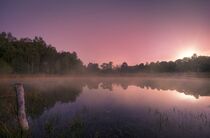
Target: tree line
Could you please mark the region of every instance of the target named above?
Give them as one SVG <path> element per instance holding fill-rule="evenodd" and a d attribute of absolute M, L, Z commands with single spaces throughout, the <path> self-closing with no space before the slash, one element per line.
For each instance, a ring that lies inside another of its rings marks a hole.
<path fill-rule="evenodd" d="M 111 73 L 109 72 L 116 73 L 137 73 L 142 72 L 149 73 L 153 73 L 176 72 L 210 72 L 210 57 L 208 56 L 197 56 L 197 54 L 193 54 L 192 57 L 186 57 L 182 59 L 178 59 L 175 61 L 164 61 L 158 62 L 160 61 L 155 62 L 147 63 L 146 64 L 142 63 L 132 66 L 130 66 L 125 62 L 124 61 L 121 65 L 115 66 L 113 66 L 112 62 L 106 63 L 104 63 L 100 65 L 96 63 L 89 63 L 87 67 L 87 70 L 91 72 L 96 72 Z"/>
<path fill-rule="evenodd" d="M 26 73 L 31 74 L 38 73 L 61 74 L 81 71 L 82 68 L 83 70 L 83 65 L 82 61 L 78 58 L 76 52 L 58 52 L 55 48 L 50 45 L 46 44 L 46 42 L 40 37 L 36 37 L 33 39 L 28 38 L 24 38 L 18 39 L 15 37 L 10 33 L 7 33 L 3 32 L 1 33 L 0 34 L 0 72 L 3 73 Z"/>
<path fill-rule="evenodd" d="M 40 37 L 36 37 L 33 39 L 28 38 L 24 38 L 18 39 L 10 33 L 1 32 L 0 35 L 0 73 L 19 74 L 36 74 L 40 73 L 53 74 L 59 74 L 82 73 L 132 73 L 147 72 L 147 73 L 156 72 L 210 72 L 210 56 L 198 56 L 195 54 L 190 57 L 186 57 L 182 59 L 179 59 L 175 61 L 160 61 L 148 63 L 141 63 L 133 66 L 129 66 L 125 61 L 120 65 L 113 66 L 113 62 L 103 63 L 100 65 L 97 63 L 89 63 L 86 67 L 83 63 L 78 57 L 76 52 L 64 52 L 66 51 L 59 52 L 52 46 L 48 44 Z"/>

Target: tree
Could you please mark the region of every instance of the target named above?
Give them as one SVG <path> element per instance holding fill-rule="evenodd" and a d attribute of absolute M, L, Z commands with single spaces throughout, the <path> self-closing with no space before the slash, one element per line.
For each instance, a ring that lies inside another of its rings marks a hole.
<path fill-rule="evenodd" d="M 113 62 L 108 62 L 110 63 L 103 63 L 101 64 L 101 68 L 103 72 L 112 72 L 113 64 Z"/>
<path fill-rule="evenodd" d="M 10 65 L 4 61 L 5 60 L 0 59 L 0 74 L 7 74 L 12 73 L 12 69 Z"/>
<path fill-rule="evenodd" d="M 128 72 L 128 64 L 125 62 L 123 62 L 120 68 L 120 71 L 123 72 Z"/>
<path fill-rule="evenodd" d="M 99 71 L 100 69 L 99 70 L 99 65 L 96 63 L 89 63 L 87 67 L 87 70 L 90 72 L 95 72 L 95 73 Z"/>
<path fill-rule="evenodd" d="M 17 39 L 13 37 L 11 33 L 7 33 L 4 32 L 0 33 L 0 57 L 2 66 L 9 68 L 10 67 L 13 72 L 16 73 L 52 73 L 68 73 L 81 71 L 84 67 L 82 62 L 77 56 L 76 52 L 57 52 L 57 50 L 53 46 L 46 44 L 46 42 L 40 37 L 35 37 L 34 39 L 26 38 Z"/>
<path fill-rule="evenodd" d="M 113 66 L 113 62 L 104 63 L 99 66 L 97 63 L 89 63 L 86 68 L 84 66 L 82 62 L 78 57 L 76 52 L 72 52 L 66 51 L 58 52 L 55 47 L 48 44 L 40 37 L 36 37 L 33 39 L 28 38 L 24 38 L 18 39 L 10 33 L 1 32 L 0 35 L 0 73 L 24 73 L 33 74 L 38 73 L 57 74 L 80 73 L 85 71 L 85 69 L 89 72 L 114 73 L 126 73 L 149 72 L 210 72 L 210 56 L 199 56 L 196 54 L 194 54 L 190 57 L 186 57 L 182 59 L 179 59 L 175 61 L 162 61 L 147 63 L 145 64 L 141 63 L 138 65 L 130 66 L 125 62 L 122 63 L 121 66 L 115 67 Z"/>

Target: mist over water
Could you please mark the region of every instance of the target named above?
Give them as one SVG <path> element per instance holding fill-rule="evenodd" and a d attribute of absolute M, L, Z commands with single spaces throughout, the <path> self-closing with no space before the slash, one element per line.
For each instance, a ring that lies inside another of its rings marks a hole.
<path fill-rule="evenodd" d="M 147 77 L 143 78 L 117 77 L 98 77 L 70 78 L 52 77 L 48 78 L 2 79 L 0 86 L 0 97 L 7 97 L 0 101 L 0 121 L 5 123 L 5 126 L 12 132 L 18 128 L 18 124 L 15 117 L 15 113 L 13 110 L 15 103 L 13 85 L 16 81 L 24 83 L 27 115 L 29 122 L 31 136 L 36 137 L 121 137 L 191 137 L 208 137 L 210 134 L 210 98 L 209 94 L 210 86 L 210 80 L 207 78 L 184 78 L 180 79 L 172 78 L 155 78 Z M 17 125 L 10 125 L 16 123 Z"/>

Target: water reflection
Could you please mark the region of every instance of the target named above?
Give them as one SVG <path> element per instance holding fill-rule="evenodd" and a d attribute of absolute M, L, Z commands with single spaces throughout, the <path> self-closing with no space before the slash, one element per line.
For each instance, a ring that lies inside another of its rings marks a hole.
<path fill-rule="evenodd" d="M 26 94 L 26 107 L 31 129 L 31 135 L 34 137 L 208 137 L 210 134 L 209 130 L 210 128 L 210 97 L 209 99 L 210 81 L 207 79 L 160 79 L 148 78 L 140 79 L 134 78 L 130 79 L 126 78 L 76 78 L 72 79 L 64 78 L 47 78 L 43 79 L 25 79 L 17 80 L 24 83 Z M 15 117 L 15 106 L 12 85 L 16 80 L 4 80 L 0 85 L 0 97 L 10 96 L 0 101 L 0 106 L 5 108 L 0 108 L 0 121 L 5 125 L 0 125 L 0 136 L 7 136 L 7 132 L 2 133 L 5 127 L 12 133 L 16 133 L 15 128 L 17 123 Z"/>
<path fill-rule="evenodd" d="M 91 88 L 97 89 L 100 83 L 102 88 L 112 90 L 114 84 L 120 85 L 122 88 L 126 90 L 128 87 L 128 86 L 133 85 L 141 88 L 150 89 L 163 90 L 161 91 L 170 90 L 176 90 L 176 91 L 185 93 L 187 95 L 192 95 L 196 98 L 199 98 L 199 96 L 210 96 L 210 80 L 208 79 L 193 78 L 183 79 L 158 79 L 154 79 L 148 78 L 144 79 L 140 79 L 132 78 L 134 79 L 118 78 L 113 79 L 107 78 L 109 79 L 96 79 L 89 81 L 86 82 L 88 88 L 93 89 Z"/>

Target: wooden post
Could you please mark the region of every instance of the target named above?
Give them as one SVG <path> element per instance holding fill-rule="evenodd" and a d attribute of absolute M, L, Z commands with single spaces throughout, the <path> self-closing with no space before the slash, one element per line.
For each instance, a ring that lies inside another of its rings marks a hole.
<path fill-rule="evenodd" d="M 29 128 L 29 127 L 25 111 L 25 104 L 24 91 L 23 84 L 19 83 L 16 83 L 15 86 L 17 101 L 18 118 L 19 123 L 22 130 L 28 130 Z"/>

